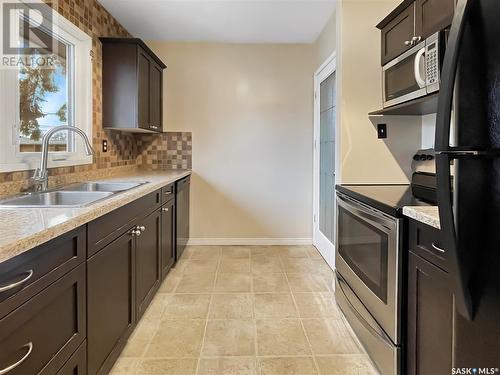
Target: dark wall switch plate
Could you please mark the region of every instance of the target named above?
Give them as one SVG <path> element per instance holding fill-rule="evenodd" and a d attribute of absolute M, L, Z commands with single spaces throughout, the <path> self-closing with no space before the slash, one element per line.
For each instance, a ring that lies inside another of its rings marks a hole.
<path fill-rule="evenodd" d="M 108 151 L 108 144 L 107 140 L 103 140 L 102 143 L 102 152 L 105 153 Z"/>
<path fill-rule="evenodd" d="M 387 124 L 377 124 L 377 129 L 378 137 L 379 139 L 383 139 L 387 138 Z"/>

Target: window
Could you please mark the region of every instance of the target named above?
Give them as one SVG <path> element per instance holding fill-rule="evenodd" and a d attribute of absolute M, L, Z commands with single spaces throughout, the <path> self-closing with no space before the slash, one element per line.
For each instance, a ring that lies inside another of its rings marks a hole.
<path fill-rule="evenodd" d="M 0 139 L 0 172 L 33 169 L 39 163 L 42 136 L 54 127 L 62 125 L 77 126 L 86 132 L 91 139 L 92 119 L 92 85 L 91 38 L 71 23 L 41 2 L 27 3 L 23 1 L 7 9 L 3 6 L 3 23 L 0 32 L 10 32 L 9 39 L 15 53 L 6 54 L 5 44 L 2 50 L 3 56 L 0 74 L 0 124 L 2 137 Z M 49 167 L 64 166 L 92 163 L 92 158 L 85 155 L 83 146 L 73 133 L 59 132 L 52 137 L 49 149 Z M 5 24 L 5 12 L 9 12 L 9 25 Z"/>

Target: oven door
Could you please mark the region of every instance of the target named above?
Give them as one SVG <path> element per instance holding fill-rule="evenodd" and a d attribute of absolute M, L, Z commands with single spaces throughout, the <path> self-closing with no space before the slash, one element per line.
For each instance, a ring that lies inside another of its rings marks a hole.
<path fill-rule="evenodd" d="M 383 85 L 384 107 L 388 107 L 427 95 L 426 83 L 425 54 L 426 47 L 424 41 L 390 62 L 383 67 Z"/>
<path fill-rule="evenodd" d="M 400 333 L 398 317 L 400 306 L 398 295 L 400 282 L 399 277 L 400 272 L 399 231 L 400 220 L 386 215 L 342 194 L 337 194 L 337 213 L 338 217 L 336 263 L 337 270 L 378 323 L 396 345 L 400 342 Z"/>

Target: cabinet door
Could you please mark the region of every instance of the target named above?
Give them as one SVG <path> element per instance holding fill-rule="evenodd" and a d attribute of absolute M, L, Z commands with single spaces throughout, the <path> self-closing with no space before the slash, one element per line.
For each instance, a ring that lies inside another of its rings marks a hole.
<path fill-rule="evenodd" d="M 145 129 L 149 129 L 150 125 L 150 109 L 149 105 L 150 101 L 150 83 L 151 63 L 150 59 L 148 55 L 142 48 L 138 47 L 138 70 L 137 74 L 138 84 L 138 127 Z"/>
<path fill-rule="evenodd" d="M 190 216 L 189 218 L 190 200 L 190 178 L 188 177 L 176 182 L 176 262 L 180 259 L 185 248 L 189 240 L 189 231 L 190 229 L 189 224 Z"/>
<path fill-rule="evenodd" d="M 410 42 L 414 36 L 414 31 L 415 7 L 413 3 L 409 6 L 397 16 L 382 29 L 382 41 L 381 52 L 382 66 L 412 47 L 407 43 Z"/>
<path fill-rule="evenodd" d="M 102 374 L 107 373 L 117 358 L 133 328 L 135 321 L 135 284 L 135 269 L 134 265 L 135 253 L 135 238 L 130 233 L 126 233 L 109 244 L 88 260 L 87 269 L 88 300 L 87 304 L 88 312 L 88 374 Z"/>
<path fill-rule="evenodd" d="M 160 131 L 162 130 L 162 77 L 163 73 L 162 69 L 159 65 L 152 61 L 151 65 L 150 80 L 151 78 L 150 87 L 150 126 L 151 130 Z"/>
<path fill-rule="evenodd" d="M 161 255 L 161 268 L 162 278 L 165 278 L 167 274 L 172 266 L 175 260 L 175 199 L 173 199 L 168 202 L 162 207 L 162 232 Z"/>
<path fill-rule="evenodd" d="M 454 13 L 455 5 L 455 0 L 417 0 L 416 2 L 415 35 L 424 39 L 437 32 L 451 25 Z"/>
<path fill-rule="evenodd" d="M 87 375 L 87 362 L 86 341 L 80 347 L 70 358 L 58 372 L 57 375 Z"/>
<path fill-rule="evenodd" d="M 451 374 L 452 366 L 452 345 L 454 308 L 452 292 L 448 284 L 448 274 L 442 270 L 416 255 L 410 252 L 409 259 L 408 302 L 408 352 L 407 363 L 409 375 Z"/>
<path fill-rule="evenodd" d="M 137 319 L 140 318 L 148 306 L 160 284 L 160 258 L 161 236 L 161 210 L 157 210 L 142 220 L 138 220 L 138 227 L 142 227 L 143 230 L 141 235 L 137 237 L 136 257 L 136 297 Z"/>

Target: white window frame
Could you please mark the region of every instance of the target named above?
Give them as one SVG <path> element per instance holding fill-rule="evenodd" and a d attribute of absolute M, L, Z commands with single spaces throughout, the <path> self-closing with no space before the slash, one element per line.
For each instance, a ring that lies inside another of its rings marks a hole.
<path fill-rule="evenodd" d="M 44 12 L 50 12 L 52 19 L 52 32 L 60 39 L 67 42 L 73 46 L 73 67 L 71 71 L 73 76 L 68 78 L 68 87 L 73 86 L 70 92 L 70 98 L 72 102 L 72 113 L 68 113 L 68 123 L 78 127 L 84 131 L 92 141 L 92 38 L 72 23 L 47 5 Z M 13 69 L 0 68 L 0 172 L 9 172 L 36 169 L 40 161 L 40 152 L 19 152 L 19 136 L 18 131 L 20 123 L 19 114 L 18 71 Z M 86 155 L 82 142 L 77 138 L 71 152 L 49 152 L 48 168 L 92 164 L 94 158 Z M 29 4 L 35 1 L 18 0 L 22 3 Z M 2 21 L 0 16 L 0 30 L 3 30 Z M 68 139 L 69 145 L 72 133 Z M 16 86 L 15 90 L 9 89 Z M 43 3 L 37 0 L 37 4 Z"/>

